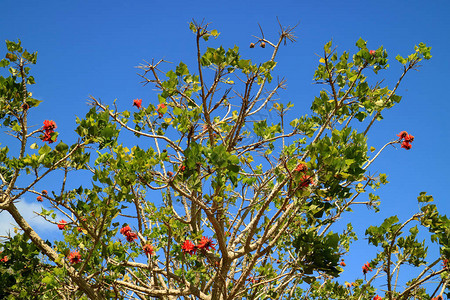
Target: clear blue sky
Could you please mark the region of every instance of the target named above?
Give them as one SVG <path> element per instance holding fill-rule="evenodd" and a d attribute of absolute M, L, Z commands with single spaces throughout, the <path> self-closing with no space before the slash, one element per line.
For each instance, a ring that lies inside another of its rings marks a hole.
<path fill-rule="evenodd" d="M 308 112 L 310 104 L 320 87 L 312 84 L 313 74 L 324 43 L 332 39 L 339 52 L 346 50 L 355 51 L 355 41 L 360 37 L 368 41 L 369 48 L 385 47 L 390 55 L 390 69 L 379 74 L 387 78 L 384 84 L 392 87 L 402 70 L 394 58 L 397 54 L 406 55 L 412 52 L 414 45 L 423 42 L 432 47 L 432 60 L 424 62 L 420 72 L 410 72 L 397 92 L 404 97 L 402 102 L 384 114 L 385 120 L 375 126 L 369 136 L 369 144 L 378 149 L 403 129 L 415 136 L 413 148 L 409 150 L 390 148 L 371 167 L 372 172 L 387 172 L 390 183 L 379 191 L 382 213 L 376 215 L 364 208 L 355 211 L 355 224 L 380 223 L 384 216 L 397 214 L 402 221 L 417 211 L 416 196 L 423 190 L 434 196 L 440 211 L 449 215 L 450 207 L 447 191 L 450 181 L 449 137 L 450 127 L 449 117 L 450 103 L 447 89 L 450 69 L 450 17 L 450 2 L 441 0 L 427 2 L 414 0 L 404 1 L 221 1 L 21 1 L 1 0 L 0 55 L 4 57 L 5 49 L 4 40 L 21 39 L 25 48 L 38 52 L 38 64 L 32 71 L 37 83 L 31 90 L 36 98 L 44 101 L 29 123 L 41 126 L 43 119 L 53 119 L 57 123 L 61 139 L 68 143 L 75 142 L 75 115 L 82 116 L 88 109 L 86 104 L 89 94 L 111 104 L 116 97 L 121 108 L 128 109 L 133 98 L 142 98 L 146 102 L 157 101 L 151 86 L 142 87 L 135 67 L 145 60 L 164 58 L 169 61 L 192 63 L 195 49 L 195 41 L 187 26 L 190 19 L 205 20 L 222 34 L 212 45 L 239 46 L 243 56 L 255 57 L 260 60 L 267 59 L 271 50 L 261 48 L 249 49 L 248 44 L 253 41 L 252 35 L 259 35 L 258 22 L 263 27 L 267 38 L 276 38 L 278 16 L 283 25 L 298 25 L 296 32 L 298 42 L 281 48 L 276 75 L 288 79 L 288 89 L 280 95 L 281 101 L 291 101 L 296 105 L 292 118 Z M 360 272 L 359 261 L 352 268 Z"/>

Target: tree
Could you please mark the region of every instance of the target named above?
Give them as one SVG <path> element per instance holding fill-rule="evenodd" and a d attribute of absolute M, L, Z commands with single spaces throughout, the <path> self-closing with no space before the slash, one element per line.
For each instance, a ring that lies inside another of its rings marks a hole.
<path fill-rule="evenodd" d="M 324 87 L 312 103 L 311 114 L 292 120 L 285 119 L 294 104 L 275 101 L 273 96 L 285 87 L 285 80 L 273 81 L 277 55 L 282 44 L 295 39 L 292 27 L 281 27 L 278 39 L 273 42 L 263 36 L 250 45 L 273 48 L 269 61 L 258 63 L 240 57 L 239 48 L 204 48 L 203 43 L 220 35 L 207 25 L 193 22 L 189 26 L 195 36 L 197 65 L 190 68 L 181 62 L 172 70 L 164 73 L 165 60 L 154 61 L 140 66 L 144 83 L 158 88 L 157 101 L 130 100 L 130 110 L 120 111 L 115 102 L 109 105 L 92 96 L 91 108 L 84 118 L 77 118 L 79 141 L 69 146 L 58 140 L 57 123 L 44 119 L 42 128 L 31 131 L 26 119 L 40 104 L 28 91 L 28 85 L 35 84 L 28 65 L 36 63 L 37 54 L 24 50 L 20 42 L 7 41 L 8 51 L 0 66 L 9 67 L 10 77 L 0 77 L 0 103 L 2 124 L 19 143 L 20 152 L 9 156 L 7 146 L 0 149 L 1 200 L 0 208 L 11 214 L 23 232 L 23 239 L 29 238 L 29 252 L 37 250 L 52 263 L 39 262 L 47 268 L 41 274 L 48 294 L 67 298 L 118 299 L 312 299 L 378 299 L 383 292 L 385 299 L 428 299 L 448 293 L 449 220 L 438 212 L 431 196 L 422 193 L 418 198 L 422 210 L 401 223 L 396 216 L 388 218 L 379 226 L 370 226 L 366 232 L 370 244 L 380 249 L 377 256 L 365 265 L 352 283 L 340 284 L 337 279 L 345 266 L 342 256 L 349 251 L 351 242 L 357 238 L 349 222 L 341 233 L 332 232 L 333 227 L 351 216 L 351 207 L 362 203 L 378 211 L 379 197 L 370 192 L 366 200 L 358 201 L 369 188 L 374 190 L 387 183 L 386 174 L 370 175 L 368 168 L 390 144 L 409 150 L 415 137 L 402 131 L 376 153 L 368 149 L 367 136 L 374 123 L 382 119 L 382 112 L 402 100 L 395 92 L 408 72 L 418 68 L 421 61 L 431 59 L 430 48 L 421 42 L 408 57 L 396 56 L 404 71 L 393 88 L 368 83 L 368 76 L 388 68 L 386 49 L 369 50 L 364 39 L 356 41 L 357 51 L 351 58 L 349 52 L 337 53 L 330 42 L 326 44 L 313 79 Z M 14 202 L 26 195 L 33 195 L 46 206 L 39 215 L 63 231 L 64 239 L 46 243 L 24 219 Z M 439 259 L 426 261 L 427 247 L 417 239 L 418 226 L 410 226 L 416 222 L 422 228 L 426 228 L 440 248 Z M 52 173 L 60 178 L 60 190 L 39 192 L 35 187 Z M 91 177 L 91 181 L 74 188 L 69 185 L 72 174 Z M 404 285 L 398 279 L 400 268 L 415 266 L 420 272 L 401 275 Z M 276 113 L 276 121 L 270 124 L 261 114 L 264 110 Z M 433 280 L 439 282 L 433 289 L 425 289 L 424 284 Z M 66 216 L 62 221 L 55 219 L 56 211 Z M 6 264 L 1 266 L 11 272 L 18 271 Z M 41 142 L 31 144 L 32 137 L 38 137 Z M 8 250 L 8 258 L 19 254 Z M 17 185 L 19 175 L 23 177 L 21 186 Z M 11 238 L 3 246 L 14 244 Z"/>

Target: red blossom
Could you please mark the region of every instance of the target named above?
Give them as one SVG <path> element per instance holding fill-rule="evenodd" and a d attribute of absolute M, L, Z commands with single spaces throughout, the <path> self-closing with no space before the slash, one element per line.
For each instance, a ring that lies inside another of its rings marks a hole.
<path fill-rule="evenodd" d="M 406 138 L 405 137 L 409 134 L 405 131 L 402 131 L 398 134 L 397 135 L 399 138 L 400 139 Z"/>
<path fill-rule="evenodd" d="M 162 117 L 164 113 L 163 114 L 162 110 L 166 109 L 167 106 L 163 103 L 159 103 L 161 104 L 158 104 L 157 109 L 159 116 L 160 117 Z"/>
<path fill-rule="evenodd" d="M 298 164 L 296 168 L 294 170 L 298 172 L 304 172 L 308 170 L 307 166 L 305 165 L 307 164 L 301 163 L 299 164 Z"/>
<path fill-rule="evenodd" d="M 375 54 L 375 50 L 370 50 L 369 53 L 370 55 L 374 56 Z"/>
<path fill-rule="evenodd" d="M 44 125 L 43 127 L 44 131 L 48 132 L 48 131 L 52 132 L 57 128 L 56 123 L 52 120 L 44 120 Z"/>
<path fill-rule="evenodd" d="M 65 220 L 61 220 L 58 224 L 59 225 L 57 225 L 60 230 L 64 230 L 65 227 L 67 223 Z"/>
<path fill-rule="evenodd" d="M 405 148 L 407 150 L 411 149 L 412 145 L 408 142 L 407 141 L 403 141 L 401 145 L 401 148 Z"/>
<path fill-rule="evenodd" d="M 368 272 L 372 271 L 372 269 L 369 263 L 367 262 L 368 263 L 364 264 L 362 268 L 363 272 L 364 275 Z"/>
<path fill-rule="evenodd" d="M 443 263 L 443 268 L 449 268 L 450 264 L 449 266 L 449 260 L 448 259 L 444 259 L 442 265 Z"/>
<path fill-rule="evenodd" d="M 77 231 L 80 232 L 82 232 L 82 228 L 81 227 L 77 227 Z"/>
<path fill-rule="evenodd" d="M 130 232 L 131 232 L 131 228 L 127 225 L 128 226 L 123 226 L 125 227 L 121 228 L 120 233 L 124 235 L 127 235 L 129 231 Z"/>
<path fill-rule="evenodd" d="M 1 260 L 0 258 L 0 262 L 7 262 L 8 261 L 8 257 L 6 256 L 4 256 Z"/>
<path fill-rule="evenodd" d="M 53 133 L 53 131 L 48 131 L 44 132 L 44 134 L 41 138 L 42 141 L 47 142 L 50 144 L 54 142 L 52 139 L 51 133 Z M 56 137 L 55 140 L 56 142 Z"/>
<path fill-rule="evenodd" d="M 414 136 L 413 136 L 409 134 L 408 134 L 404 137 L 404 141 L 410 143 L 414 141 Z"/>
<path fill-rule="evenodd" d="M 170 177 L 174 176 L 173 175 L 173 172 L 169 171 L 168 173 L 167 171 L 167 176 Z"/>
<path fill-rule="evenodd" d="M 436 296 L 438 297 L 434 297 L 430 300 L 443 300 L 443 297 L 440 295 Z"/>
<path fill-rule="evenodd" d="M 36 200 L 39 202 L 42 202 L 43 200 L 41 196 L 37 196 Z"/>
<path fill-rule="evenodd" d="M 346 265 L 346 264 L 343 259 L 340 263 L 340 266 L 345 267 Z"/>
<path fill-rule="evenodd" d="M 128 242 L 133 242 L 136 238 L 137 240 L 137 234 L 135 232 L 129 231 L 126 236 L 126 238 Z"/>
<path fill-rule="evenodd" d="M 142 104 L 142 99 L 134 99 L 133 102 L 133 106 L 135 106 L 139 109 L 141 108 Z"/>
<path fill-rule="evenodd" d="M 180 168 L 180 172 L 186 171 L 185 170 L 186 168 L 183 164 Z"/>
<path fill-rule="evenodd" d="M 183 243 L 182 248 L 183 253 L 186 253 L 191 255 L 196 253 L 197 247 L 191 241 L 187 240 Z"/>
<path fill-rule="evenodd" d="M 314 184 L 312 177 L 313 176 L 307 175 L 306 174 L 302 176 L 300 182 L 300 187 L 308 187 L 310 185 Z"/>
<path fill-rule="evenodd" d="M 75 252 L 70 252 L 69 256 L 68 257 L 69 260 L 71 264 L 75 264 L 81 262 L 81 256 L 79 252 L 77 251 L 73 251 Z"/>
<path fill-rule="evenodd" d="M 377 295 L 372 299 L 375 300 L 381 300 L 383 299 L 379 296 Z"/>
<path fill-rule="evenodd" d="M 43 195 L 47 195 L 48 194 L 47 190 L 43 190 L 42 193 Z"/>
<path fill-rule="evenodd" d="M 208 251 L 210 248 L 214 250 L 217 250 L 214 247 L 215 244 L 213 243 L 212 239 L 204 236 L 201 239 L 200 243 L 197 246 L 198 249 L 203 249 Z"/>
<path fill-rule="evenodd" d="M 153 246 L 151 244 L 147 244 L 143 246 L 143 250 L 146 255 L 150 255 L 150 256 L 154 254 L 155 252 Z"/>

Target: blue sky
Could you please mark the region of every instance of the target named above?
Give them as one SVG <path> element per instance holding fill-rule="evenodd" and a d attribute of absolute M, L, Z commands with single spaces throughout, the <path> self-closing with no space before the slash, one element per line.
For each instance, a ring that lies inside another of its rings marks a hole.
<path fill-rule="evenodd" d="M 450 124 L 448 114 L 450 106 L 446 88 L 449 78 L 450 56 L 447 52 L 450 47 L 450 2 L 438 0 L 427 4 L 423 1 L 236 1 L 42 1 L 21 1 L 1 0 L 2 16 L 0 20 L 0 56 L 4 57 L 5 49 L 4 40 L 21 40 L 25 48 L 38 52 L 38 63 L 32 71 L 37 83 L 31 90 L 36 98 L 44 101 L 28 123 L 41 127 L 42 119 L 52 119 L 57 123 L 61 139 L 67 143 L 75 142 L 75 115 L 83 116 L 88 109 L 86 103 L 90 94 L 109 104 L 116 98 L 121 109 L 131 109 L 132 99 L 141 98 L 147 103 L 158 103 L 151 86 L 142 87 L 135 67 L 146 60 L 163 58 L 174 63 L 182 61 L 189 65 L 194 62 L 195 41 L 188 27 L 188 21 L 204 19 L 220 32 L 220 37 L 210 46 L 240 47 L 242 56 L 262 61 L 270 56 L 270 50 L 261 48 L 249 49 L 248 44 L 253 41 L 252 35 L 260 35 L 258 23 L 262 26 L 266 37 L 276 39 L 277 16 L 283 25 L 299 24 L 296 30 L 297 42 L 280 49 L 276 74 L 287 79 L 288 89 L 280 94 L 280 101 L 292 101 L 296 105 L 290 116 L 294 118 L 309 112 L 310 103 L 319 92 L 320 87 L 311 83 L 318 61 L 316 54 L 322 54 L 323 44 L 332 39 L 339 53 L 345 50 L 356 51 L 355 42 L 360 37 L 368 41 L 368 47 L 375 49 L 383 45 L 390 55 L 390 70 L 379 73 L 378 79 L 386 77 L 385 84 L 392 88 L 402 70 L 394 58 L 397 54 L 406 55 L 412 52 L 414 45 L 423 42 L 432 47 L 433 59 L 424 62 L 420 72 L 410 72 L 397 92 L 404 97 L 401 103 L 385 113 L 383 122 L 377 122 L 369 136 L 369 144 L 378 149 L 391 140 L 403 129 L 415 136 L 413 148 L 407 151 L 398 147 L 388 149 L 371 167 L 372 172 L 387 173 L 390 183 L 378 191 L 382 201 L 380 214 L 374 214 L 363 207 L 355 211 L 352 221 L 363 226 L 380 223 L 386 216 L 397 214 L 402 221 L 418 210 L 416 198 L 422 190 L 434 196 L 439 210 L 448 215 L 450 211 L 447 189 L 450 179 L 447 169 L 450 165 L 448 153 Z M 360 272 L 359 261 L 347 268 Z M 24 199 L 31 205 L 32 199 Z M 2 213 L 0 218 L 6 222 Z"/>

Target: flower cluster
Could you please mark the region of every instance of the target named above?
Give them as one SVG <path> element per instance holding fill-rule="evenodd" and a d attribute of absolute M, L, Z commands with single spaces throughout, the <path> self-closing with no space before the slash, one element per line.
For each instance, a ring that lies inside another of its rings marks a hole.
<path fill-rule="evenodd" d="M 364 275 L 369 272 L 373 270 L 372 269 L 369 263 L 367 262 L 368 263 L 364 264 L 362 268 L 363 272 Z"/>
<path fill-rule="evenodd" d="M 43 128 L 44 134 L 41 138 L 42 141 L 50 143 L 50 144 L 56 141 L 56 137 L 55 137 L 53 141 L 52 136 L 56 136 L 53 133 L 54 133 L 54 129 L 56 129 L 57 128 L 56 123 L 52 120 L 46 120 L 45 119 Z"/>
<path fill-rule="evenodd" d="M 155 252 L 155 251 L 152 245 L 151 244 L 147 244 L 143 246 L 143 250 L 146 255 L 150 255 L 150 256 L 154 254 Z"/>
<path fill-rule="evenodd" d="M 413 136 L 409 134 L 405 131 L 401 131 L 397 136 L 399 137 L 399 141 L 401 141 L 401 148 L 405 148 L 407 150 L 411 149 L 411 144 L 414 140 L 414 136 Z"/>
<path fill-rule="evenodd" d="M 443 267 L 444 269 L 447 268 L 447 269 L 450 268 L 450 264 L 448 259 L 444 259 L 442 265 L 443 263 Z"/>
<path fill-rule="evenodd" d="M 137 239 L 137 234 L 131 230 L 131 228 L 127 225 L 128 226 L 124 226 L 119 232 L 125 236 L 128 242 L 133 242 L 134 239 Z"/>
<path fill-rule="evenodd" d="M 158 104 L 157 108 L 157 112 L 158 112 L 160 119 L 163 116 L 167 107 L 164 103 L 159 103 L 161 104 Z"/>
<path fill-rule="evenodd" d="M 71 264 L 75 264 L 81 262 L 81 256 L 79 252 L 77 251 L 73 251 L 75 252 L 70 252 L 70 255 L 69 253 L 68 258 Z"/>
<path fill-rule="evenodd" d="M 383 299 L 379 296 L 377 295 L 372 299 L 375 300 L 381 300 Z"/>
<path fill-rule="evenodd" d="M 67 223 L 65 220 L 61 220 L 58 224 L 59 225 L 57 225 L 60 230 L 64 230 L 65 227 Z"/>
<path fill-rule="evenodd" d="M 197 250 L 203 251 L 207 251 L 211 249 L 216 250 L 214 247 L 215 245 L 212 240 L 211 238 L 203 236 L 200 241 L 198 245 L 194 245 L 191 241 L 187 240 L 183 243 L 182 248 L 183 253 L 186 253 L 191 255 L 196 253 Z"/>
<path fill-rule="evenodd" d="M 134 99 L 133 102 L 133 106 L 135 106 L 139 109 L 141 108 L 142 104 L 142 99 Z"/>
<path fill-rule="evenodd" d="M 300 180 L 299 186 L 302 188 L 305 187 L 307 187 L 314 184 L 314 182 L 311 175 L 303 174 Z M 300 162 L 294 170 L 294 171 L 298 172 L 305 173 L 308 169 L 307 165 L 303 162 Z"/>

